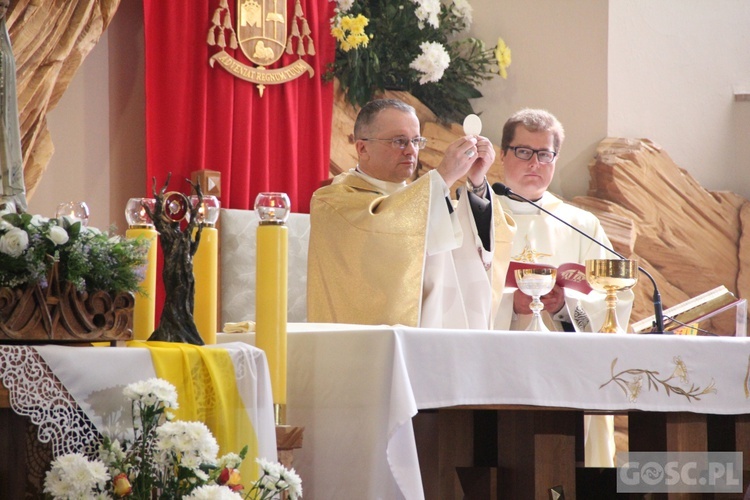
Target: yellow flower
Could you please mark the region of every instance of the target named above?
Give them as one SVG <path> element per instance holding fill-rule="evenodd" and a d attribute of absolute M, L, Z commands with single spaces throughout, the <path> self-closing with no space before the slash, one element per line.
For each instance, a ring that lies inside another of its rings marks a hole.
<path fill-rule="evenodd" d="M 226 486 L 233 491 L 239 491 L 245 488 L 243 486 L 241 483 L 241 476 L 238 470 L 233 468 L 225 467 L 221 472 L 217 480 L 218 484 Z"/>
<path fill-rule="evenodd" d="M 364 16 L 360 14 L 356 17 L 348 16 L 344 16 L 339 19 L 336 25 L 331 28 L 331 33 L 339 43 L 341 49 L 346 52 L 361 46 L 367 47 L 370 37 L 365 33 L 365 28 L 370 21 Z"/>
<path fill-rule="evenodd" d="M 130 494 L 132 490 L 131 484 L 126 473 L 121 473 L 113 478 L 113 487 L 115 495 L 119 497 L 124 497 Z"/>
<path fill-rule="evenodd" d="M 336 39 L 336 40 L 340 42 L 344 40 L 345 36 L 344 32 L 339 26 L 335 26 L 331 28 L 331 33 Z"/>
<path fill-rule="evenodd" d="M 499 69 L 499 73 L 503 79 L 507 79 L 507 68 L 511 63 L 511 50 L 505 43 L 502 38 L 498 38 L 498 42 L 495 51 L 495 55 Z"/>
<path fill-rule="evenodd" d="M 352 33 L 360 34 L 364 34 L 365 28 L 368 24 L 370 20 L 361 14 L 359 14 L 356 18 L 352 19 L 351 28 Z"/>
<path fill-rule="evenodd" d="M 350 16 L 345 16 L 341 18 L 340 22 L 340 26 L 342 30 L 346 32 L 352 30 L 352 26 L 354 22 L 354 19 Z"/>
<path fill-rule="evenodd" d="M 365 34 L 353 34 L 348 37 L 348 41 L 352 44 L 353 47 L 357 47 L 361 46 L 366 47 L 369 42 L 369 37 Z"/>

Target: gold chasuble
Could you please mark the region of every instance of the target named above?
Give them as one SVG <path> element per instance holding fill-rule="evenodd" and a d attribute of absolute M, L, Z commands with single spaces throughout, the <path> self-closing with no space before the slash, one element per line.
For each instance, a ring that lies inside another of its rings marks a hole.
<path fill-rule="evenodd" d="M 366 175 L 351 171 L 337 176 L 331 185 L 317 190 L 311 202 L 311 228 L 308 259 L 308 321 L 315 322 L 424 326 L 423 299 L 427 292 L 440 296 L 438 303 L 452 301 L 459 304 L 456 323 L 462 328 L 476 327 L 489 328 L 491 317 L 498 308 L 507 269 L 514 225 L 495 201 L 484 201 L 492 204 L 494 249 L 483 251 L 467 200 L 452 213 L 448 210 L 447 189 L 437 172 L 431 172 L 408 185 L 396 185 L 392 192 L 370 182 Z M 429 231 L 436 235 L 434 214 L 438 211 L 447 220 L 449 239 L 453 245 L 429 254 Z M 431 276 L 425 280 L 426 262 L 439 262 L 427 271 Z M 433 284 L 434 292 L 425 291 L 425 282 Z M 468 268 L 470 276 L 463 275 L 463 268 Z"/>

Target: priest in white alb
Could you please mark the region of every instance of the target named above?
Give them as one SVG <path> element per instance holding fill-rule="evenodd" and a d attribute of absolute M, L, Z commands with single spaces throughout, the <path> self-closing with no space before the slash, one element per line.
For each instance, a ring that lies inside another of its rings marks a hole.
<path fill-rule="evenodd" d="M 564 202 L 547 190 L 554 175 L 556 163 L 564 138 L 564 130 L 559 121 L 547 111 L 534 109 L 523 109 L 509 118 L 504 125 L 501 143 L 501 158 L 503 163 L 505 184 L 514 192 L 535 203 L 611 249 L 611 244 L 595 215 Z M 500 202 L 517 223 L 517 229 L 510 257 L 515 261 L 540 263 L 558 266 L 570 262 L 584 264 L 586 259 L 612 259 L 617 257 L 600 246 L 527 202 L 499 197 Z M 550 330 L 598 331 L 604 320 L 606 308 L 604 294 L 594 291 L 587 295 L 568 289 L 564 290 L 557 286 L 541 299 L 544 305 L 543 317 Z M 612 416 L 586 416 L 584 425 L 587 466 L 612 466 L 615 448 Z M 497 329 L 524 330 L 531 318 L 531 297 L 514 288 L 507 288 L 495 325 Z M 627 291 L 618 294 L 618 320 L 621 325 L 627 325 L 633 300 L 633 292 Z"/>

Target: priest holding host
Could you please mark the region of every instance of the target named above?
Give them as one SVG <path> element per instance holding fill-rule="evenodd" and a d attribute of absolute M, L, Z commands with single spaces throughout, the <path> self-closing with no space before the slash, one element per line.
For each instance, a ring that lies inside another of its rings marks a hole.
<path fill-rule="evenodd" d="M 420 125 L 414 109 L 401 101 L 381 98 L 364 105 L 357 117 L 353 131 L 359 164 L 314 193 L 311 204 L 311 227 L 308 258 L 308 321 L 400 325 L 432 328 L 518 330 L 526 328 L 531 316 L 530 297 L 513 288 L 505 288 L 505 279 L 510 260 L 554 265 L 596 259 L 614 258 L 603 248 L 537 208 L 537 204 L 610 248 L 610 243 L 595 215 L 565 203 L 548 191 L 564 137 L 563 127 L 553 115 L 543 110 L 524 109 L 511 116 L 503 127 L 501 154 L 509 196 L 495 196 L 484 177 L 496 157 L 491 141 L 481 136 L 465 135 L 449 145 L 439 166 L 413 182 L 419 152 L 427 142 L 420 134 Z M 604 319 L 604 294 L 593 292 L 587 295 L 557 286 L 543 298 L 545 322 L 551 330 L 597 331 Z M 585 417 L 586 465 L 612 467 L 615 448 L 612 416 Z M 619 324 L 627 324 L 633 299 L 632 291 L 620 292 L 618 311 Z M 451 201 L 449 186 L 466 175 L 468 181 Z"/>
<path fill-rule="evenodd" d="M 382 99 L 372 101 L 361 109 L 353 127 L 358 166 L 334 178 L 331 184 L 316 190 L 311 201 L 310 220 L 311 226 L 308 259 L 308 321 L 371 324 L 398 324 L 417 327 L 490 330 L 497 318 L 516 224 L 502 210 L 485 177 L 495 158 L 494 148 L 486 137 L 470 135 L 461 137 L 448 146 L 438 167 L 410 183 L 416 171 L 419 151 L 427 142 L 420 134 L 420 124 L 414 108 L 398 100 Z M 464 176 L 468 179 L 466 186 L 459 189 L 457 201 L 451 200 L 449 187 Z"/>
<path fill-rule="evenodd" d="M 482 136 L 465 135 L 449 145 L 439 166 L 413 182 L 419 151 L 426 145 L 414 108 L 398 100 L 381 98 L 364 105 L 355 121 L 354 136 L 359 164 L 314 193 L 311 203 L 311 228 L 308 259 L 308 321 L 368 324 L 398 324 L 431 328 L 522 329 L 529 323 L 531 297 L 504 285 L 509 260 L 557 265 L 572 262 L 583 264 L 586 259 L 614 258 L 606 250 L 527 202 L 493 195 L 485 177 L 496 156 L 491 142 Z M 504 126 L 501 151 L 507 188 L 538 204 L 607 246 L 611 245 L 595 215 L 567 204 L 547 191 L 564 137 L 563 126 L 547 111 L 525 109 L 513 115 Z M 558 287 L 543 298 L 545 319 L 552 330 L 598 331 L 605 313 L 604 294 L 592 292 L 588 295 Z M 621 292 L 617 308 L 620 324 L 627 324 L 633 297 L 632 291 Z M 466 175 L 466 186 L 458 189 L 457 201 L 450 198 L 449 186 Z"/>

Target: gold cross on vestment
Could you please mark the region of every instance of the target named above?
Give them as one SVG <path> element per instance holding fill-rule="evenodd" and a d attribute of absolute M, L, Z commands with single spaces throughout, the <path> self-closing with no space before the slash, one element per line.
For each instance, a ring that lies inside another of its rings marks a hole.
<path fill-rule="evenodd" d="M 516 256 L 512 257 L 514 261 L 515 260 L 521 262 L 536 263 L 538 257 L 549 257 L 553 256 L 550 254 L 539 252 L 529 246 L 528 241 L 521 253 Z"/>

